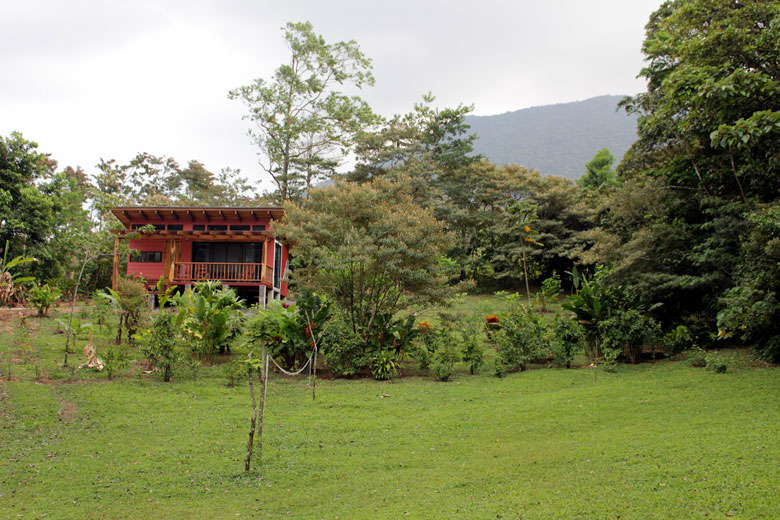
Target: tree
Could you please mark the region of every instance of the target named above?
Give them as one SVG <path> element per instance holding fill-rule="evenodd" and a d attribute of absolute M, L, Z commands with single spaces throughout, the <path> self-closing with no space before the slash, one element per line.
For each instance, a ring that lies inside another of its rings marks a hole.
<path fill-rule="evenodd" d="M 361 88 L 364 84 L 373 85 L 370 61 L 360 50 L 355 41 L 328 44 L 322 37 L 314 33 L 312 23 L 288 23 L 284 29 L 284 37 L 291 54 L 289 63 L 280 66 L 269 81 L 257 78 L 252 84 L 234 89 L 229 92 L 230 99 L 242 100 L 250 112 L 244 117 L 255 125 L 248 133 L 262 153 L 261 166 L 272 178 L 277 186 L 277 198 L 281 201 L 300 198 L 308 194 L 313 182 L 330 177 L 351 146 L 355 135 L 367 124 L 376 120 L 365 101 L 356 96 L 349 96 L 336 89 L 342 86 Z"/>
<path fill-rule="evenodd" d="M 649 19 L 643 50 L 648 64 L 639 74 L 648 80 L 648 91 L 622 101 L 627 110 L 639 114 L 637 140 L 616 170 L 622 185 L 608 195 L 599 216 L 601 227 L 593 232 L 597 247 L 585 253 L 593 260 L 615 262 L 614 279 L 634 285 L 644 299 L 664 304 L 655 312 L 670 326 L 681 321 L 697 329 L 699 342 L 710 341 L 721 299 L 734 286 L 741 270 L 740 240 L 750 231 L 744 216 L 758 204 L 776 200 L 780 185 L 780 4 L 757 0 L 735 2 L 728 0 L 675 0 L 664 3 Z"/>
<path fill-rule="evenodd" d="M 383 333 L 397 313 L 414 305 L 440 301 L 450 292 L 436 262 L 452 244 L 452 238 L 444 229 L 443 223 L 435 219 L 431 210 L 415 205 L 409 193 L 408 179 L 391 180 L 377 179 L 363 184 L 339 182 L 334 186 L 313 190 L 306 204 L 289 204 L 285 221 L 273 224 L 273 231 L 292 246 L 291 251 L 297 262 L 291 279 L 293 283 L 328 296 L 344 311 L 354 331 L 360 334 L 366 341 Z"/>
<path fill-rule="evenodd" d="M 666 176 L 671 185 L 694 187 L 703 194 L 744 200 L 752 196 L 762 199 L 773 198 L 780 188 L 780 102 L 780 4 L 762 0 L 733 1 L 728 0 L 675 0 L 666 2 L 650 17 L 642 50 L 649 64 L 639 74 L 648 80 L 648 92 L 622 101 L 627 109 L 640 115 L 638 126 L 639 140 L 633 147 L 635 152 L 645 157 L 654 174 Z"/>
<path fill-rule="evenodd" d="M 39 190 L 38 184 L 45 182 L 53 175 L 57 163 L 50 160 L 47 155 L 37 151 L 37 143 L 24 139 L 21 133 L 13 132 L 6 138 L 0 136 L 0 243 L 10 242 L 11 254 L 21 254 L 24 248 L 45 241 L 49 236 L 54 225 L 53 201 Z"/>
<path fill-rule="evenodd" d="M 615 158 L 606 147 L 597 152 L 591 160 L 585 164 L 586 168 L 586 173 L 577 180 L 577 184 L 581 187 L 587 189 L 597 189 L 604 185 L 609 185 L 614 183 L 614 172 L 611 168 Z"/>

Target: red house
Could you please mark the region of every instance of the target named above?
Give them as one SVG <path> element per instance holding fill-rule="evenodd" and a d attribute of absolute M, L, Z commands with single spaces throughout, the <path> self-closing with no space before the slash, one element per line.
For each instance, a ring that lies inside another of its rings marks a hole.
<path fill-rule="evenodd" d="M 132 252 L 127 263 L 127 275 L 143 276 L 147 281 L 148 287 L 153 288 L 161 276 L 166 287 L 172 285 L 187 287 L 200 280 L 217 280 L 235 288 L 239 295 L 250 301 L 266 303 L 271 299 L 284 299 L 287 295 L 287 284 L 284 280 L 288 259 L 288 246 L 277 241 L 269 231 L 271 221 L 283 219 L 284 209 L 269 207 L 246 208 L 198 207 L 118 207 L 111 210 L 126 228 L 116 232 L 113 277 L 114 289 L 119 275 L 119 241 L 126 238 Z"/>

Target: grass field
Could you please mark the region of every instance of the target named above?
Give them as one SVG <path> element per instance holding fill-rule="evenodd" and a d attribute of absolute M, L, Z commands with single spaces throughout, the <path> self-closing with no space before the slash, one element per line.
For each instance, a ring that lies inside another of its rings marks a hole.
<path fill-rule="evenodd" d="M 614 374 L 584 367 L 570 370 L 539 368 L 497 379 L 487 369 L 472 377 L 460 366 L 452 382 L 442 383 L 427 378 L 407 377 L 388 384 L 369 380 L 318 380 L 315 402 L 304 380 L 272 377 L 269 388 L 262 462 L 245 474 L 243 467 L 251 408 L 247 385 L 227 389 L 219 367 L 201 367 L 196 377 L 168 384 L 131 366 L 120 378 L 108 382 L 104 374 L 60 369 L 63 337 L 52 333 L 52 320 L 37 320 L 28 342 L 37 346 L 22 349 L 12 321 L 6 320 L 0 342 L 4 372 L 10 359 L 14 380 L 0 383 L 0 518 L 541 518 L 780 518 L 780 370 L 753 366 L 746 351 L 732 352 L 729 372 L 719 374 L 669 361 L 620 367 Z M 44 383 L 33 381 L 32 356 L 39 357 Z"/>

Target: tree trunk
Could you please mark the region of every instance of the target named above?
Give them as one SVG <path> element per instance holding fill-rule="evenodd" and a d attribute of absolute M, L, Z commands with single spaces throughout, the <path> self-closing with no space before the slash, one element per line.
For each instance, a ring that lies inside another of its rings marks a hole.
<path fill-rule="evenodd" d="M 253 413 L 250 422 L 250 427 L 245 466 L 245 471 L 250 471 L 252 452 L 254 444 L 254 438 L 258 414 L 258 409 L 256 403 L 253 380 L 253 370 L 250 364 L 248 371 L 248 375 L 251 399 L 252 401 Z M 251 359 L 251 352 L 248 357 Z"/>

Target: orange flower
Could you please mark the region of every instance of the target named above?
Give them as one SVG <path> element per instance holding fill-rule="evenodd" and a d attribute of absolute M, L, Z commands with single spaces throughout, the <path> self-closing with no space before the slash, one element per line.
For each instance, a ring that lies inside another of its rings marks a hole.
<path fill-rule="evenodd" d="M 423 320 L 418 323 L 418 328 L 420 332 L 428 332 L 433 330 L 433 325 L 427 321 Z"/>
<path fill-rule="evenodd" d="M 496 316 L 494 315 L 490 315 L 486 317 L 486 322 L 490 324 L 498 324 L 499 322 L 499 318 Z"/>
<path fill-rule="evenodd" d="M 526 225 L 524 227 L 524 231 L 527 233 L 529 233 L 533 230 L 529 227 L 531 226 Z"/>

